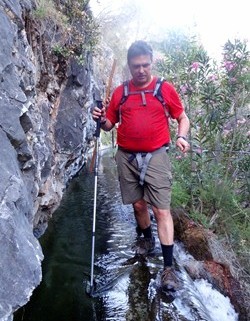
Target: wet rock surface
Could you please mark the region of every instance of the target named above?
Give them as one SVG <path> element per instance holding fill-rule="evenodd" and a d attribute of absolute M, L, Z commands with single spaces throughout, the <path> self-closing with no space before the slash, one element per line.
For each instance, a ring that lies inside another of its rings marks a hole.
<path fill-rule="evenodd" d="M 85 65 L 80 65 L 73 61 L 61 61 L 52 52 L 49 46 L 50 34 L 50 29 L 36 21 L 32 17 L 32 11 L 35 7 L 35 1 L 30 0 L 22 1 L 16 1 L 0 0 L 0 37 L 1 41 L 0 56 L 0 142 L 1 146 L 0 159 L 0 286 L 0 320 L 11 320 L 13 312 L 28 301 L 34 288 L 40 283 L 42 274 L 41 269 L 42 252 L 37 238 L 45 231 L 49 219 L 59 204 L 64 190 L 68 181 L 75 175 L 84 164 L 90 141 L 93 135 L 94 126 L 89 113 L 89 108 L 93 102 L 92 90 L 93 86 L 91 63 L 91 57 L 88 53 L 84 57 Z"/>
<path fill-rule="evenodd" d="M 184 210 L 180 209 L 172 210 L 175 227 L 175 237 L 182 242 L 187 250 L 197 261 L 190 261 L 184 266 L 193 279 L 198 279 L 203 278 L 207 280 L 219 291 L 224 295 L 229 297 L 236 310 L 239 314 L 239 320 L 246 321 L 250 319 L 250 312 L 248 300 L 249 295 L 248 295 L 241 278 L 236 274 L 233 265 L 235 258 L 218 240 L 215 234 L 192 221 Z"/>

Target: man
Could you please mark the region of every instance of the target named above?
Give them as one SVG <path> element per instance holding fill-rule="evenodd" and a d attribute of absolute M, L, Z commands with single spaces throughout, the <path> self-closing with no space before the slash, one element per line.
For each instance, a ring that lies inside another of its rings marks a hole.
<path fill-rule="evenodd" d="M 152 48 L 145 41 L 136 41 L 129 47 L 127 55 L 127 62 L 132 77 L 127 86 L 127 96 L 124 100 L 124 85 L 119 86 L 115 89 L 108 107 L 100 109 L 95 107 L 92 115 L 95 122 L 100 117 L 101 128 L 106 131 L 111 130 L 118 122 L 117 137 L 118 149 L 116 155 L 116 160 L 122 197 L 124 204 L 132 204 L 138 227 L 137 232 L 144 235 L 139 238 L 135 248 L 137 254 L 145 255 L 153 251 L 155 240 L 152 234 L 148 205 L 152 208 L 157 224 L 158 235 L 161 245 L 164 262 L 164 267 L 161 279 L 163 291 L 176 290 L 178 286 L 178 281 L 174 270 L 172 266 L 173 256 L 174 231 L 172 217 L 170 211 L 171 185 L 172 183 L 171 166 L 166 149 L 170 141 L 169 127 L 167 114 L 178 121 L 178 134 L 176 140 L 177 147 L 184 153 L 188 151 L 190 147 L 186 139 L 189 128 L 189 120 L 185 112 L 175 88 L 164 80 L 162 84 L 161 91 L 164 101 L 163 105 L 153 94 L 158 79 L 151 74 L 153 55 Z"/>

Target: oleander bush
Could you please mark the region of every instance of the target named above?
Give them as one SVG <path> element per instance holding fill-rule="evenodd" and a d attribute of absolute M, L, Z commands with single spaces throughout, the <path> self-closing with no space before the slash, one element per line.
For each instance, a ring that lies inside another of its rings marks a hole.
<path fill-rule="evenodd" d="M 156 71 L 175 85 L 182 98 L 191 123 L 189 138 L 191 145 L 191 152 L 184 156 L 173 148 L 172 156 L 175 178 L 173 189 L 173 206 L 182 206 L 188 209 L 193 218 L 216 232 L 222 237 L 226 237 L 245 265 L 249 265 L 250 226 L 249 228 L 250 210 L 250 147 L 249 143 L 250 133 L 249 88 L 250 84 L 249 63 L 249 53 L 246 42 L 238 40 L 229 41 L 223 46 L 222 62 L 213 61 L 195 38 L 184 34 L 170 33 L 166 41 L 155 45 L 160 53 L 155 65 Z M 176 136 L 175 130 L 176 125 L 173 121 L 172 136 Z"/>

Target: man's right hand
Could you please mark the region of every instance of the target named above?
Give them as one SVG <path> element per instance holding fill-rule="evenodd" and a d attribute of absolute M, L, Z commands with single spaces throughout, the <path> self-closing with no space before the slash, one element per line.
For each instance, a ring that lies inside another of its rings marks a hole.
<path fill-rule="evenodd" d="M 109 119 L 106 118 L 106 109 L 107 109 L 110 102 L 110 100 L 108 97 L 106 100 L 102 102 L 102 108 L 98 108 L 97 106 L 92 109 L 92 117 L 94 121 L 98 121 L 96 120 L 100 119 L 101 128 L 106 131 L 110 131 L 114 126 L 115 125 L 111 123 Z"/>
<path fill-rule="evenodd" d="M 105 121 L 106 119 L 106 109 L 105 107 L 101 107 L 103 108 L 101 109 L 96 106 L 96 107 L 93 108 L 92 113 L 92 117 L 94 121 L 96 121 L 100 118 L 101 123 Z"/>

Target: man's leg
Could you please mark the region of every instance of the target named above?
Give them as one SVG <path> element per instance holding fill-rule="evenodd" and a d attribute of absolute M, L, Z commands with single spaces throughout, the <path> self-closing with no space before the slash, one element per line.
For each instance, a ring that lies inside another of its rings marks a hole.
<path fill-rule="evenodd" d="M 162 249 L 164 262 L 164 267 L 172 267 L 173 253 L 174 233 L 174 229 L 172 217 L 169 209 L 159 209 L 155 207 L 152 207 L 156 220 L 157 224 L 158 234 L 160 241 Z"/>
<path fill-rule="evenodd" d="M 153 251 L 155 244 L 155 240 L 152 234 L 151 223 L 150 217 L 149 214 L 147 202 L 142 199 L 137 201 L 133 204 L 135 218 L 137 222 L 137 232 L 139 237 L 142 233 L 144 237 L 143 239 L 139 239 L 134 249 L 135 249 L 136 253 L 138 254 L 145 255 Z"/>
<path fill-rule="evenodd" d="M 147 202 L 145 200 L 141 199 L 142 200 L 139 200 L 133 204 L 134 212 L 135 217 L 138 225 L 142 230 L 148 228 L 151 224 L 150 218 L 149 215 Z"/>
<path fill-rule="evenodd" d="M 174 239 L 174 231 L 173 220 L 169 209 L 159 209 L 153 206 L 152 207 L 155 217 L 157 224 L 158 233 L 161 244 L 168 245 L 173 245 Z"/>
<path fill-rule="evenodd" d="M 176 290 L 178 287 L 178 281 L 172 268 L 173 258 L 174 231 L 173 219 L 172 218 L 171 213 L 169 209 L 159 209 L 155 207 L 152 207 L 156 220 L 157 224 L 158 234 L 161 245 L 164 262 L 164 270 L 162 276 L 162 287 L 164 291 L 172 290 Z"/>

